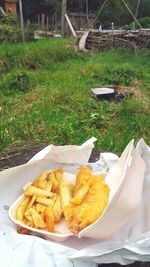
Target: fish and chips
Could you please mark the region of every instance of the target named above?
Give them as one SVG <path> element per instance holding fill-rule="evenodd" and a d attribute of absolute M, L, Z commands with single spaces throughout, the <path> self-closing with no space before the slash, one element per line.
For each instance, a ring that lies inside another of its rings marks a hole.
<path fill-rule="evenodd" d="M 93 175 L 91 170 L 87 167 L 81 167 L 76 176 L 76 180 L 74 185 L 63 181 L 63 176 L 64 172 L 63 169 L 57 169 L 53 171 L 47 171 L 41 174 L 36 180 L 26 187 L 24 189 L 24 198 L 18 207 L 16 213 L 16 219 L 21 222 L 31 227 L 43 230 L 54 233 L 58 233 L 55 229 L 55 225 L 63 218 L 65 219 L 67 225 L 71 232 L 76 234 L 86 227 L 94 222 L 101 216 L 107 205 L 110 191 L 108 186 L 105 181 L 104 175 Z"/>

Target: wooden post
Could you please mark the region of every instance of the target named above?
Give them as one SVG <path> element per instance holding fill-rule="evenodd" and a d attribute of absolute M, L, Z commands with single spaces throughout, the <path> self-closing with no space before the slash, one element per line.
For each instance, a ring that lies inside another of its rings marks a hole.
<path fill-rule="evenodd" d="M 77 37 L 76 32 L 75 32 L 73 27 L 67 14 L 65 14 L 65 17 L 67 21 L 68 25 L 73 36 L 75 39 Z"/>
<path fill-rule="evenodd" d="M 49 19 L 50 18 L 46 17 L 47 30 L 48 32 L 49 28 Z"/>
<path fill-rule="evenodd" d="M 67 9 L 67 0 L 62 0 L 62 8 L 61 23 L 61 31 L 62 37 L 65 37 L 65 16 Z"/>
<path fill-rule="evenodd" d="M 112 46 L 113 48 L 114 38 L 114 23 L 112 21 Z"/>
<path fill-rule="evenodd" d="M 40 14 L 38 14 L 38 26 L 40 29 Z"/>
<path fill-rule="evenodd" d="M 55 29 L 57 22 L 56 18 L 56 14 L 54 14 L 54 29 Z"/>
<path fill-rule="evenodd" d="M 139 8 L 140 4 L 140 0 L 138 0 L 135 14 L 135 18 L 137 19 Z"/>
<path fill-rule="evenodd" d="M 44 29 L 45 20 L 45 16 L 46 15 L 42 14 L 41 21 L 42 29 Z"/>
<path fill-rule="evenodd" d="M 88 12 L 89 12 L 88 4 L 88 0 L 86 0 L 86 12 L 87 26 L 87 30 L 89 27 L 89 16 Z"/>
<path fill-rule="evenodd" d="M 20 16 L 20 24 L 22 36 L 22 40 L 24 44 L 25 41 L 24 30 L 24 25 L 23 12 L 22 4 L 22 0 L 19 0 L 19 4 Z"/>
<path fill-rule="evenodd" d="M 134 30 L 136 28 L 135 25 L 135 24 L 138 14 L 140 2 L 140 0 L 138 0 L 135 14 L 135 18 L 136 18 L 134 22 Z"/>
<path fill-rule="evenodd" d="M 135 21 L 139 26 L 142 30 L 142 27 L 138 20 L 137 20 L 135 16 L 130 9 L 127 4 L 124 0 L 122 0 L 122 1 L 128 10 L 129 12 L 132 16 Z M 140 0 L 138 0 L 138 1 L 139 1 Z"/>

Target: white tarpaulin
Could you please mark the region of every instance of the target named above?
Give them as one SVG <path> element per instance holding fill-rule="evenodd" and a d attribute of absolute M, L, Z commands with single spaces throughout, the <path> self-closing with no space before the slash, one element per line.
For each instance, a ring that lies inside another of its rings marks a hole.
<path fill-rule="evenodd" d="M 150 261 L 150 210 L 149 206 L 150 200 L 150 150 L 143 140 L 140 140 L 136 148 L 146 163 L 146 168 L 141 205 L 138 209 L 132 216 L 126 225 L 123 226 L 117 233 L 107 240 L 103 241 L 85 238 L 78 239 L 77 237 L 71 237 L 67 240 L 63 242 L 48 241 L 38 237 L 18 234 L 8 216 L 8 211 L 9 207 L 18 197 L 22 192 L 22 188 L 27 182 L 31 181 L 44 170 L 51 168 L 63 167 L 65 171 L 75 173 L 79 166 L 87 164 L 93 147 L 94 137 L 81 146 L 67 146 L 57 147 L 50 145 L 36 155 L 29 163 L 0 172 L 0 266 L 5 267 L 42 267 L 57 267 L 61 266 L 70 267 L 94 267 L 99 263 L 111 263 L 116 262 L 122 264 L 128 264 L 137 261 Z M 95 172 L 102 171 L 106 171 L 114 165 L 119 158 L 111 153 L 102 153 L 99 161 L 90 165 Z"/>

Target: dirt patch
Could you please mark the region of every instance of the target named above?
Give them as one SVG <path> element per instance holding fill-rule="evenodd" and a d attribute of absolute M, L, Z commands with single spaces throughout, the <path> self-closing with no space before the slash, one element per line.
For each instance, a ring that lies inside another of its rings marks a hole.
<path fill-rule="evenodd" d="M 139 81 L 137 80 L 133 80 L 130 86 L 115 85 L 111 84 L 107 85 L 108 84 L 104 85 L 97 85 L 96 88 L 111 88 L 115 90 L 115 95 L 113 99 L 112 100 L 118 101 L 118 102 L 122 100 L 127 97 L 131 97 L 134 96 L 138 98 L 141 98 L 142 97 L 142 93 L 139 89 L 141 85 Z"/>
<path fill-rule="evenodd" d="M 6 150 L 4 152 L 0 157 L 0 170 L 6 169 L 12 167 L 19 165 L 24 164 L 30 160 L 34 155 L 46 146 L 48 144 L 37 142 L 18 141 L 14 143 Z"/>

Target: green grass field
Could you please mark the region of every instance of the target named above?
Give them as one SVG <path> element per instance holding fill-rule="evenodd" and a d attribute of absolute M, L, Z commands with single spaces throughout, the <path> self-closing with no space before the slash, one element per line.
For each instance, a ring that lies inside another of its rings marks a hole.
<path fill-rule="evenodd" d="M 19 140 L 24 141 L 37 141 L 62 145 L 69 144 L 80 144 L 93 136 L 97 137 L 96 148 L 102 151 L 108 151 L 121 152 L 132 137 L 137 141 L 142 136 L 150 146 L 150 57 L 150 53 L 146 51 L 141 51 L 136 55 L 132 52 L 128 50 L 112 50 L 94 54 L 84 54 L 80 52 L 75 52 L 72 48 L 70 40 L 60 40 L 50 39 L 22 45 L 21 44 L 0 46 L 0 114 L 1 118 L 0 127 L 0 151 L 1 153 L 13 143 Z M 100 85 L 105 85 L 112 84 L 130 86 L 135 94 L 130 98 L 125 99 L 119 103 L 103 101 L 99 102 L 93 99 L 90 88 Z"/>

